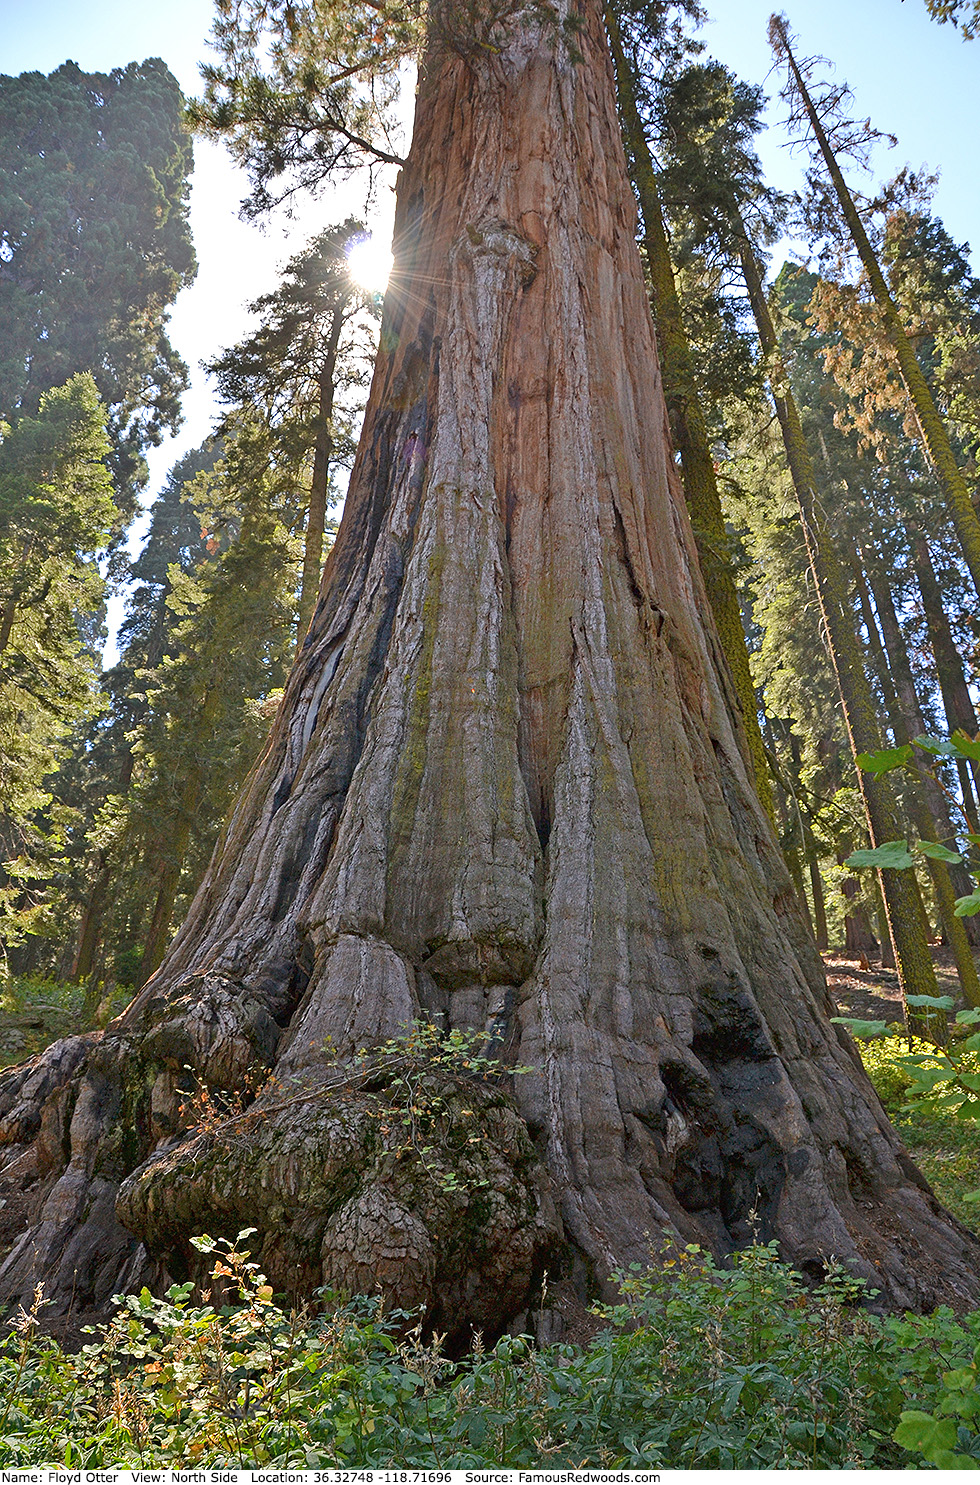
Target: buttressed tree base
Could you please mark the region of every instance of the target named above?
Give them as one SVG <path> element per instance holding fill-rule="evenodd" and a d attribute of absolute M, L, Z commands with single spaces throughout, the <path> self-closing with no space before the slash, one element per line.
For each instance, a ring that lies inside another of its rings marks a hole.
<path fill-rule="evenodd" d="M 496 48 L 435 40 L 420 87 L 414 143 L 398 189 L 396 274 L 387 301 L 379 359 L 343 524 L 269 746 L 237 804 L 188 919 L 158 973 L 106 1033 L 63 1040 L 0 1081 L 7 1249 L 0 1290 L 26 1298 L 39 1278 L 60 1310 L 98 1308 L 119 1288 L 194 1272 L 191 1236 L 257 1227 L 251 1247 L 277 1289 L 375 1288 L 457 1332 L 499 1326 L 526 1305 L 540 1272 L 570 1254 L 600 1282 L 622 1264 L 647 1261 L 664 1228 L 723 1254 L 759 1235 L 809 1274 L 835 1254 L 897 1307 L 976 1301 L 979 1247 L 938 1205 L 889 1126 L 846 1035 L 831 1024 L 824 977 L 751 775 L 671 453 L 599 4 L 588 0 L 572 46 L 525 15 Z M 407 1141 L 383 1074 L 357 1075 L 353 1053 L 439 1017 L 445 1027 L 478 1028 L 506 1059 L 532 1068 L 506 1089 L 432 1074 L 424 1139 Z M 222 1113 L 220 1092 L 269 1078 L 244 1118 Z"/>

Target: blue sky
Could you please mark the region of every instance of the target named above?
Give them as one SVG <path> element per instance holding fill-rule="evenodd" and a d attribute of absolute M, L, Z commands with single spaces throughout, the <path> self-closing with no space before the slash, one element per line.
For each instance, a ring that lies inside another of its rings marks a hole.
<path fill-rule="evenodd" d="M 940 27 L 927 16 L 923 0 L 786 0 L 789 18 L 804 53 L 822 53 L 836 62 L 836 75 L 852 84 L 856 112 L 899 136 L 899 148 L 881 154 L 879 174 L 893 175 L 905 162 L 941 170 L 936 207 L 954 237 L 980 248 L 980 196 L 977 177 L 977 154 L 980 42 L 964 43 L 949 26 Z M 187 423 L 176 441 L 169 441 L 153 458 L 150 496 L 180 452 L 201 440 L 209 426 L 211 407 L 206 381 L 196 364 L 239 336 L 246 323 L 242 305 L 272 285 L 277 264 L 318 228 L 358 207 L 349 194 L 313 205 L 288 240 L 280 223 L 263 232 L 235 220 L 241 183 L 219 147 L 198 144 L 192 219 L 201 267 L 197 284 L 182 295 L 173 315 L 172 340 L 195 371 L 195 386 L 186 403 Z M 69 57 L 88 70 L 105 70 L 153 55 L 163 56 L 187 93 L 195 91 L 212 16 L 208 0 L 0 0 L 0 72 L 51 71 Z M 750 82 L 765 83 L 771 62 L 765 31 L 773 0 L 708 0 L 713 18 L 702 34 L 709 51 Z M 769 109 L 770 127 L 760 146 L 772 183 L 790 190 L 799 181 L 800 161 L 785 148 L 777 99 Z M 390 213 L 390 193 L 381 192 L 382 206 Z"/>

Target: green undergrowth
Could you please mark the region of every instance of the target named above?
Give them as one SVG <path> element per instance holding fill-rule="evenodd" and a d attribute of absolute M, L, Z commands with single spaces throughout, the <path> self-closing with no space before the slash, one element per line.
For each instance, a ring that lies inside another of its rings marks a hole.
<path fill-rule="evenodd" d="M 365 1298 L 342 1303 L 325 1294 L 307 1314 L 284 1309 L 250 1259 L 241 1233 L 237 1247 L 204 1237 L 196 1243 L 213 1257 L 216 1288 L 238 1300 L 224 1305 L 181 1284 L 160 1299 L 147 1291 L 120 1299 L 114 1319 L 74 1355 L 43 1334 L 44 1292 L 29 1313 L 10 1314 L 0 1346 L 0 1469 L 50 1464 L 75 1469 L 122 1467 L 454 1468 L 511 1467 L 822 1469 L 980 1468 L 980 1314 L 880 1317 L 868 1310 L 864 1287 L 833 1264 L 815 1289 L 779 1261 L 775 1245 L 754 1245 L 722 1271 L 698 1248 L 664 1248 L 650 1268 L 620 1275 L 621 1302 L 598 1310 L 602 1329 L 587 1345 L 536 1346 L 526 1337 L 505 1337 L 488 1349 L 478 1337 L 464 1361 L 450 1360 L 415 1318 Z M 904 1139 L 948 1207 L 975 1228 L 980 1208 L 967 1199 L 980 1183 L 980 1127 L 972 1112 L 980 1091 L 979 1054 L 965 1038 L 948 1052 L 888 1034 L 860 1044 L 869 1074 Z M 13 1025 L 41 1038 L 78 1028 L 85 1009 L 78 990 L 36 980 L 9 983 L 0 1006 L 0 1032 Z M 954 1060 L 956 1079 L 937 1082 L 943 1058 Z M 397 1045 L 398 1069 L 411 1082 L 407 1047 Z"/>
<path fill-rule="evenodd" d="M 130 989 L 118 990 L 95 1004 L 92 996 L 81 986 L 38 975 L 0 977 L 0 1068 L 23 1061 L 62 1037 L 93 1029 L 121 1010 L 133 993 Z"/>
<path fill-rule="evenodd" d="M 939 1200 L 971 1230 L 980 1232 L 980 1207 L 972 1195 L 980 1185 L 980 1121 L 962 1117 L 962 1109 L 936 1098 L 917 1101 L 916 1107 L 908 1107 L 913 1083 L 912 1069 L 902 1060 L 910 1055 L 927 1058 L 936 1051 L 928 1043 L 901 1034 L 859 1042 L 859 1049 L 867 1071 L 898 1133 L 933 1187 Z M 976 1053 L 966 1053 L 961 1059 L 968 1067 L 968 1076 L 975 1076 L 980 1062 Z"/>
<path fill-rule="evenodd" d="M 410 1315 L 384 1312 L 376 1300 L 324 1304 L 320 1315 L 284 1311 L 240 1244 L 236 1247 L 199 1238 L 233 1304 L 193 1303 L 191 1285 L 173 1286 L 164 1299 L 144 1293 L 122 1299 L 114 1319 L 76 1355 L 66 1354 L 38 1327 L 43 1295 L 32 1313 L 18 1315 L 0 1350 L 0 1467 L 53 1464 L 73 1468 L 168 1466 L 469 1468 L 494 1465 L 623 1468 L 916 1468 L 930 1462 L 980 1468 L 980 1442 L 970 1410 L 980 1315 L 880 1318 L 862 1308 L 863 1286 L 833 1265 L 815 1290 L 778 1261 L 774 1245 L 752 1247 L 722 1272 L 698 1249 L 665 1250 L 652 1268 L 621 1275 L 621 1302 L 600 1312 L 605 1325 L 588 1345 L 535 1348 L 527 1338 L 505 1337 L 488 1350 L 478 1340 L 464 1362 L 448 1360 Z"/>
<path fill-rule="evenodd" d="M 0 979 L 0 1066 L 16 1063 L 42 1050 L 53 1041 L 78 1029 L 84 1018 L 84 997 L 81 988 L 42 976 L 26 975 Z"/>

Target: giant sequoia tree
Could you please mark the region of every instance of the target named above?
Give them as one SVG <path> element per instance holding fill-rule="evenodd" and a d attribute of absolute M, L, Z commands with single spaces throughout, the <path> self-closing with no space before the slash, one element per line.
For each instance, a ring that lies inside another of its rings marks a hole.
<path fill-rule="evenodd" d="M 56 1304 L 97 1304 L 118 1286 L 193 1266 L 192 1233 L 258 1227 L 261 1258 L 277 1287 L 382 1285 L 441 1325 L 498 1324 L 525 1303 L 536 1272 L 563 1244 L 599 1276 L 646 1254 L 663 1226 L 723 1253 L 760 1231 L 811 1272 L 833 1252 L 900 1304 L 976 1295 L 976 1244 L 940 1210 L 888 1125 L 845 1036 L 829 1024 L 826 986 L 767 818 L 756 797 L 672 459 L 598 0 L 586 0 L 582 28 L 569 39 L 529 7 L 480 37 L 435 19 L 397 211 L 395 280 L 345 517 L 268 748 L 234 810 L 185 925 L 157 974 L 105 1035 L 62 1041 L 0 1083 L 9 1252 L 0 1274 L 6 1294 L 24 1294 L 42 1273 Z M 360 1064 L 352 1054 L 425 1017 L 477 1031 L 531 1071 L 505 1089 L 458 1082 L 437 1066 L 407 1111 L 428 1120 L 424 1144 L 406 1143 L 383 1085 L 398 1054 Z M 275 1071 L 248 1112 L 221 1117 L 218 1090 Z M 211 1116 L 192 1127 L 186 1068 L 211 1089 Z"/>
<path fill-rule="evenodd" d="M 187 383 L 187 369 L 170 344 L 166 329 L 169 308 L 181 287 L 191 282 L 197 269 L 187 219 L 191 146 L 182 118 L 183 99 L 174 77 L 158 58 L 103 74 L 85 73 L 68 61 L 48 77 L 35 73 L 0 77 L 0 142 L 4 163 L 0 187 L 0 415 L 10 420 L 36 414 L 42 394 L 80 372 L 91 372 L 108 411 L 118 497 L 131 515 L 135 492 L 146 478 L 141 455 L 179 422 L 179 398 Z"/>

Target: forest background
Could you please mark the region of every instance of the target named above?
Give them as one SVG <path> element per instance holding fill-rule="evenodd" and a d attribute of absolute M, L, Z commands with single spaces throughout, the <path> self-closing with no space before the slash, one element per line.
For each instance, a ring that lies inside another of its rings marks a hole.
<path fill-rule="evenodd" d="M 285 259 L 331 222 L 361 217 L 383 256 L 390 229 L 395 167 L 380 165 L 366 193 L 364 179 L 332 180 L 248 221 L 238 213 L 249 183 L 218 139 L 197 138 L 190 184 L 189 223 L 198 265 L 196 275 L 182 284 L 167 318 L 169 340 L 187 365 L 188 386 L 174 427 L 163 425 L 146 446 L 142 505 L 124 533 L 116 528 L 101 640 L 103 667 L 116 661 L 125 610 L 141 577 L 139 553 L 145 541 L 153 502 L 180 459 L 203 446 L 226 409 L 216 403 L 215 373 L 204 366 L 256 325 L 253 300 L 274 289 Z M 872 175 L 861 179 L 861 190 L 910 164 L 940 167 L 931 205 L 956 243 L 980 237 L 969 149 L 957 147 L 971 135 L 972 51 L 951 27 L 937 27 L 921 7 L 873 4 L 860 8 L 802 6 L 796 19 L 810 52 L 826 52 L 880 128 L 888 129 L 892 114 L 902 113 L 900 142 L 872 141 Z M 92 884 L 92 840 L 107 829 L 118 852 L 125 827 L 94 818 L 118 797 L 110 779 L 86 801 L 63 799 L 67 809 L 88 811 L 87 850 L 81 848 L 76 818 L 67 860 L 76 881 L 53 918 L 50 873 L 64 883 L 63 829 L 47 827 L 50 859 L 45 869 L 28 849 L 23 866 L 35 874 L 25 896 L 26 876 L 11 895 L 6 938 L 22 945 L 11 967 L 79 977 L 94 984 L 135 983 L 161 955 L 168 933 L 191 895 L 221 817 L 258 735 L 253 733 L 213 784 L 217 804 L 188 840 L 179 867 L 161 846 L 177 815 L 189 812 L 175 800 L 155 823 L 156 877 L 178 876 L 175 888 L 165 883 L 157 931 L 137 916 L 90 948 L 76 942 L 85 931 L 85 883 Z M 209 7 L 185 2 L 166 15 L 105 10 L 92 17 L 67 6 L 11 7 L 4 55 L 8 70 L 53 70 L 66 56 L 99 71 L 160 53 L 189 97 L 199 89 L 199 66 L 208 56 Z M 739 5 L 709 16 L 700 39 L 741 78 L 760 84 L 774 65 L 765 34 L 765 6 Z M 840 892 L 858 890 L 838 869 L 852 841 L 838 829 L 836 839 L 820 841 L 833 937 L 849 934 L 848 947 L 869 947 L 875 935 L 862 916 L 877 906 L 865 885 L 848 915 Z M 806 161 L 790 145 L 778 100 L 772 99 L 755 142 L 769 189 L 786 193 L 801 189 Z M 772 277 L 784 259 L 811 262 L 814 245 L 797 219 L 782 220 L 770 246 Z M 144 553 L 142 574 L 155 569 L 156 586 L 142 588 L 142 603 L 177 603 L 159 590 L 174 555 L 162 534 Z M 395 115 L 403 147 L 409 126 L 411 87 Z M 180 503 L 185 478 L 198 472 L 195 462 L 169 481 L 171 499 Z M 344 471 L 339 463 L 330 483 L 335 506 L 342 493 Z M 117 727 L 111 750 L 132 751 Z M 148 671 L 147 656 L 133 656 L 129 667 Z M 145 836 L 130 856 L 148 861 Z M 183 564 L 190 569 L 203 553 L 184 551 Z M 355 429 L 357 412 L 353 405 L 347 447 Z M 846 795 L 829 791 L 846 810 Z M 95 732 L 107 730 L 104 712 Z"/>

